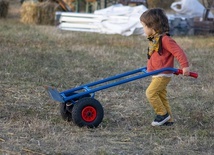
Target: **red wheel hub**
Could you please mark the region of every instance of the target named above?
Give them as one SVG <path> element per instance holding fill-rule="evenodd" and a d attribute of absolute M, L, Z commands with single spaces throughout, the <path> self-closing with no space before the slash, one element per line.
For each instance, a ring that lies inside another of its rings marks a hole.
<path fill-rule="evenodd" d="M 94 121 L 97 115 L 96 109 L 94 107 L 90 106 L 87 106 L 83 108 L 82 113 L 82 117 L 84 121 L 89 122 L 90 122 Z"/>

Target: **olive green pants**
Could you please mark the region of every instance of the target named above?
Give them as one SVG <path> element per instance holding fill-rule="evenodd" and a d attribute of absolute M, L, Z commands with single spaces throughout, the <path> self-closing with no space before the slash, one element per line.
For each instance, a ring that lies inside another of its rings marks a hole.
<path fill-rule="evenodd" d="M 166 88 L 171 79 L 171 77 L 152 77 L 152 80 L 146 91 L 146 95 L 148 100 L 154 109 L 155 113 L 158 115 L 165 115 L 167 112 L 170 115 L 171 119 L 169 121 L 173 122 L 171 108 L 167 99 L 167 92 Z"/>

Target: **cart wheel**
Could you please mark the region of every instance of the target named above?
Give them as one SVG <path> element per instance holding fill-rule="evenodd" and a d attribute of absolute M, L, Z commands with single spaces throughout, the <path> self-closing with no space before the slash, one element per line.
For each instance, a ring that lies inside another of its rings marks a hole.
<path fill-rule="evenodd" d="M 73 105 L 69 106 L 66 106 L 66 103 L 60 103 L 60 113 L 62 117 L 62 119 L 69 122 L 72 121 L 72 113 Z M 90 94 L 85 94 L 87 95 L 84 95 L 78 98 L 75 98 L 72 100 L 76 101 L 84 97 L 91 97 Z M 73 93 L 73 91 L 70 95 L 69 93 L 68 96 L 71 96 L 76 94 L 78 93 Z"/>
<path fill-rule="evenodd" d="M 62 119 L 69 122 L 72 121 L 72 114 L 69 112 L 70 111 L 72 110 L 73 106 L 68 107 L 70 108 L 68 112 L 68 109 L 67 111 L 66 107 L 66 103 L 60 103 L 60 113 L 62 117 Z"/>
<path fill-rule="evenodd" d="M 72 116 L 73 122 L 79 126 L 80 127 L 86 126 L 90 128 L 93 128 L 98 126 L 102 121 L 104 114 L 103 108 L 99 101 L 93 98 L 90 98 L 86 97 L 88 98 L 83 98 L 79 100 L 76 104 L 74 104 L 72 111 Z"/>

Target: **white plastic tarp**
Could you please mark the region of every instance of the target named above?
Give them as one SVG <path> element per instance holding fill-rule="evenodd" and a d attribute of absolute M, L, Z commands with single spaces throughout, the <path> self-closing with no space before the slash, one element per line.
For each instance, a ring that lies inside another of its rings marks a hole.
<path fill-rule="evenodd" d="M 128 6 L 124 6 L 121 4 L 117 4 L 115 5 L 114 5 L 104 9 L 95 11 L 94 14 L 99 15 L 101 15 L 109 17 L 113 16 L 117 16 L 119 18 L 116 20 L 105 20 L 100 23 L 101 31 L 100 33 L 113 34 L 119 34 L 127 36 L 134 34 L 143 34 L 143 29 L 139 19 L 142 13 L 148 9 L 143 5 L 136 6 L 134 7 Z M 121 19 L 120 17 L 121 15 Z"/>

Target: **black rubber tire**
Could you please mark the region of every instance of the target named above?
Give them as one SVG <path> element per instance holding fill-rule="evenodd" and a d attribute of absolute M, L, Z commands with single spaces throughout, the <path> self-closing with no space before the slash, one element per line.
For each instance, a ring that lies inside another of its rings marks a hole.
<path fill-rule="evenodd" d="M 75 124 L 80 127 L 86 126 L 86 127 L 90 128 L 94 128 L 98 127 L 101 122 L 102 122 L 104 115 L 104 113 L 102 105 L 101 106 L 100 102 L 93 98 L 86 97 L 81 99 L 75 104 L 74 105 L 72 111 L 72 119 Z"/>
<path fill-rule="evenodd" d="M 66 108 L 66 103 L 60 103 L 60 112 L 62 119 L 69 122 L 72 121 L 72 115 L 69 111 L 71 111 L 73 107 L 74 106 L 68 107 L 71 109 L 68 111 Z"/>

